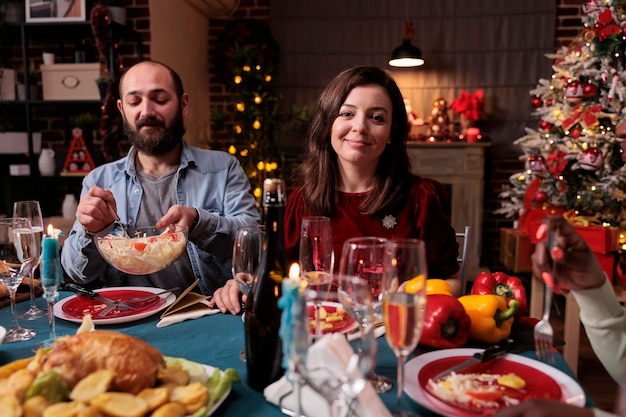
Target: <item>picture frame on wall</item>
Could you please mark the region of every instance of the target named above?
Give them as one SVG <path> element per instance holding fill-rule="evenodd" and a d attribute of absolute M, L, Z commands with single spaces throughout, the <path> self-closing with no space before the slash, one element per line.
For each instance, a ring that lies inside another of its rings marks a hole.
<path fill-rule="evenodd" d="M 86 21 L 86 0 L 25 0 L 26 22 L 54 22 L 77 21 Z"/>

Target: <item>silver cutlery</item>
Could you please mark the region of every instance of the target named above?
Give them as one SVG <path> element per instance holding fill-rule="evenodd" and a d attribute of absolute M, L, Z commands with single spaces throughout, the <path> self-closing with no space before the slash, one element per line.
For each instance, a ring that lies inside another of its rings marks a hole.
<path fill-rule="evenodd" d="M 539 360 L 546 362 L 554 362 L 553 341 L 554 332 L 549 320 L 551 310 L 553 295 L 553 291 L 551 286 L 545 284 L 544 301 L 544 306 L 542 318 L 535 326 L 533 334 L 535 343 L 536 352 Z M 554 230 L 549 233 L 547 242 L 548 250 L 550 251 L 557 246 L 558 230 Z M 557 262 L 553 261 L 552 272 L 552 279 L 555 280 L 557 271 Z"/>

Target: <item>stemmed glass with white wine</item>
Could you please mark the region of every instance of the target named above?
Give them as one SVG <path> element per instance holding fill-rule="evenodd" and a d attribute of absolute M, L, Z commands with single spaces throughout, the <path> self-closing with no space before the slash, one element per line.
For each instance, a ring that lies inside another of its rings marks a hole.
<path fill-rule="evenodd" d="M 26 218 L 30 221 L 37 248 L 41 248 L 41 242 L 44 230 L 42 212 L 38 201 L 29 200 L 27 201 L 20 201 L 14 202 L 13 209 L 13 216 Z M 30 320 L 37 319 L 46 316 L 47 312 L 36 305 L 36 296 L 34 288 L 34 281 L 35 271 L 39 264 L 41 255 L 36 260 L 29 278 L 30 304 L 29 309 L 19 315 L 19 318 Z"/>
<path fill-rule="evenodd" d="M 360 327 L 361 335 L 359 348 L 361 356 L 361 369 L 379 394 L 391 390 L 392 382 L 387 378 L 374 372 L 377 344 L 373 331 L 377 323 L 383 321 L 382 306 L 382 294 L 381 290 L 383 270 L 383 262 L 386 249 L 387 239 L 376 237 L 360 237 L 348 239 L 344 242 L 338 274 L 338 296 L 346 311 L 356 320 Z"/>
<path fill-rule="evenodd" d="M 12 320 L 11 327 L 5 336 L 4 343 L 23 341 L 33 338 L 37 333 L 33 330 L 21 328 L 18 324 L 16 310 L 16 290 L 25 277 L 29 276 L 38 260 L 39 253 L 29 220 L 25 218 L 0 218 L 0 281 L 8 288 L 11 301 L 11 310 Z"/>
<path fill-rule="evenodd" d="M 397 369 L 397 406 L 392 415 L 399 417 L 416 417 L 417 415 L 402 408 L 401 403 L 404 387 L 404 363 L 406 358 L 417 346 L 421 335 L 426 307 L 426 296 L 425 292 L 427 273 L 425 246 L 423 240 L 413 239 L 396 239 L 388 243 L 383 265 L 384 270 L 382 283 L 383 291 L 383 312 L 386 340 L 398 358 Z M 420 289 L 413 293 L 408 293 L 401 289 L 402 283 L 415 279 L 422 282 L 415 286 Z"/>
<path fill-rule="evenodd" d="M 262 226 L 242 226 L 237 231 L 233 247 L 232 266 L 233 277 L 243 295 L 247 296 L 254 281 L 258 276 L 258 272 L 265 243 L 264 230 Z M 246 353 L 243 349 L 239 354 L 240 359 L 246 361 Z"/>
<path fill-rule="evenodd" d="M 312 303 L 315 309 L 315 339 L 319 340 L 322 336 L 321 321 L 321 313 L 322 303 L 326 300 L 332 282 L 334 263 L 334 254 L 330 218 L 322 216 L 311 216 L 302 218 L 299 251 L 299 258 L 301 277 L 307 284 L 304 292 L 307 300 Z"/>

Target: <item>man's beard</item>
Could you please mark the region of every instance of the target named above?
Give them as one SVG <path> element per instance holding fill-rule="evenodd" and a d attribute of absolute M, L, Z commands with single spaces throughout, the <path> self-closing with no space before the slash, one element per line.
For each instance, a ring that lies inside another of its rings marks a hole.
<path fill-rule="evenodd" d="M 176 146 L 182 142 L 182 137 L 185 131 L 184 126 L 182 112 L 178 111 L 170 126 L 166 126 L 163 121 L 153 118 L 147 118 L 139 119 L 136 124 L 136 129 L 129 125 L 125 117 L 123 129 L 131 144 L 139 151 L 147 155 L 154 156 L 161 156 L 166 154 L 177 147 Z M 154 126 L 150 130 L 142 132 L 141 129 L 144 126 Z"/>

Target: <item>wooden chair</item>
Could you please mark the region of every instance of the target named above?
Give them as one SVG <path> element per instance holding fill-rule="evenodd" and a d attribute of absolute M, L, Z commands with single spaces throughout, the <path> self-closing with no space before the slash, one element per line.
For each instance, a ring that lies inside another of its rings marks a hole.
<path fill-rule="evenodd" d="M 570 291 L 565 297 L 565 305 L 564 326 L 563 339 L 566 343 L 563 347 L 563 355 L 564 359 L 575 375 L 577 375 L 579 355 L 580 337 L 580 309 L 572 293 Z M 529 313 L 530 317 L 540 319 L 542 314 L 544 294 L 545 289 L 543 281 L 533 276 L 531 283 L 530 310 Z M 622 304 L 626 303 L 626 288 L 619 286 L 614 288 L 618 299 Z"/>
<path fill-rule="evenodd" d="M 457 232 L 456 235 L 457 240 L 463 240 L 459 243 L 460 247 L 459 256 L 457 260 L 459 263 L 460 268 L 459 275 L 460 273 L 461 289 L 461 295 L 463 295 L 467 292 L 466 289 L 466 280 L 465 271 L 466 259 L 468 252 L 468 248 L 470 240 L 471 226 L 465 226 L 464 232 Z"/>

